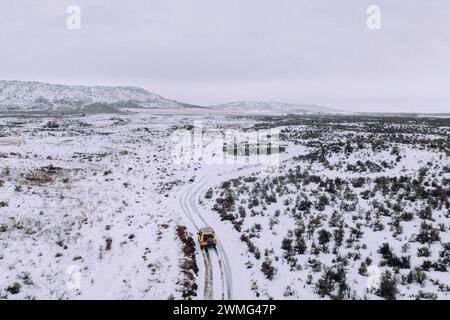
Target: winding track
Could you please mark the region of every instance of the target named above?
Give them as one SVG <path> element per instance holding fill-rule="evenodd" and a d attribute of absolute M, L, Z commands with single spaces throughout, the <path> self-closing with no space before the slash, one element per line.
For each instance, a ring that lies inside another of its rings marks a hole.
<path fill-rule="evenodd" d="M 218 240 L 217 247 L 213 250 L 201 250 L 205 268 L 204 283 L 204 288 L 203 299 L 209 300 L 214 299 L 232 299 L 232 273 L 228 257 L 219 239 Z M 188 189 L 180 195 L 179 201 L 183 212 L 197 232 L 202 226 L 209 226 L 197 206 L 198 196 L 207 183 L 207 177 L 205 176 L 199 179 L 198 183 L 194 188 Z M 214 282 L 214 274 L 220 275 L 220 287 Z"/>

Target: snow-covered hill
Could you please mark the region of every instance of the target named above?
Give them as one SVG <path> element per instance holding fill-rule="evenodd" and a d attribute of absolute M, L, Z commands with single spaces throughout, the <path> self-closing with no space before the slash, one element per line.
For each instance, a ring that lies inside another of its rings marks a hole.
<path fill-rule="evenodd" d="M 156 94 L 149 92 L 144 89 L 135 87 L 80 86 L 74 86 L 51 84 L 36 82 L 12 81 L 4 81 L 0 80 L 0 112 L 24 112 L 31 111 L 36 112 L 40 111 L 49 112 L 64 112 L 91 111 L 112 110 L 127 107 L 160 108 L 169 109 L 181 108 L 188 105 L 172 100 L 166 99 Z"/>
<path fill-rule="evenodd" d="M 281 115 L 290 114 L 313 113 L 335 113 L 340 111 L 335 109 L 316 105 L 300 104 L 294 104 L 278 102 L 247 101 L 240 101 L 238 102 L 234 102 L 212 106 L 212 108 L 218 109 L 226 111 L 231 111 L 251 113 L 260 114 Z"/>

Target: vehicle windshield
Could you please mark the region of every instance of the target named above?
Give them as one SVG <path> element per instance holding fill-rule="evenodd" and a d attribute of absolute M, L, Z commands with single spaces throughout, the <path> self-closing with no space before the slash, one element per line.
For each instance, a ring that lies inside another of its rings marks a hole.
<path fill-rule="evenodd" d="M 211 234 L 205 234 L 203 237 L 204 241 L 208 241 L 209 239 L 213 238 Z"/>

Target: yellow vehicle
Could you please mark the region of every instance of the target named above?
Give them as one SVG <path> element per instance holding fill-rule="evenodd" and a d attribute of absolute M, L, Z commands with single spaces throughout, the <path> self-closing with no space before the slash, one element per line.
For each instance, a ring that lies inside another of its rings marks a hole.
<path fill-rule="evenodd" d="M 198 238 L 200 245 L 202 249 L 210 247 L 214 247 L 215 248 L 217 244 L 217 240 L 216 235 L 213 229 L 209 227 L 204 227 L 206 228 L 201 228 L 198 233 Z"/>

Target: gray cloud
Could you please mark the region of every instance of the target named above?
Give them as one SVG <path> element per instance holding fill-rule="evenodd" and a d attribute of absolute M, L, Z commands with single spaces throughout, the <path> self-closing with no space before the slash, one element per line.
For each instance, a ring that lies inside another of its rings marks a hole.
<path fill-rule="evenodd" d="M 1 2 L 0 7 L 0 79 L 33 80 L 73 84 L 137 85 L 169 97 L 193 103 L 212 104 L 236 100 L 274 100 L 290 102 L 323 104 L 350 110 L 379 111 L 417 111 L 450 112 L 450 45 L 450 6 L 447 0 L 428 2 L 420 0 L 374 1 L 352 0 L 335 1 L 329 0 L 307 1 L 299 0 L 137 0 L 130 2 L 115 0 L 92 1 L 86 0 L 17 0 Z M 369 4 L 378 4 L 382 11 L 382 30 L 370 32 L 366 27 L 366 9 Z M 66 9 L 69 4 L 78 4 L 82 10 L 82 29 L 77 31 L 66 30 Z"/>

